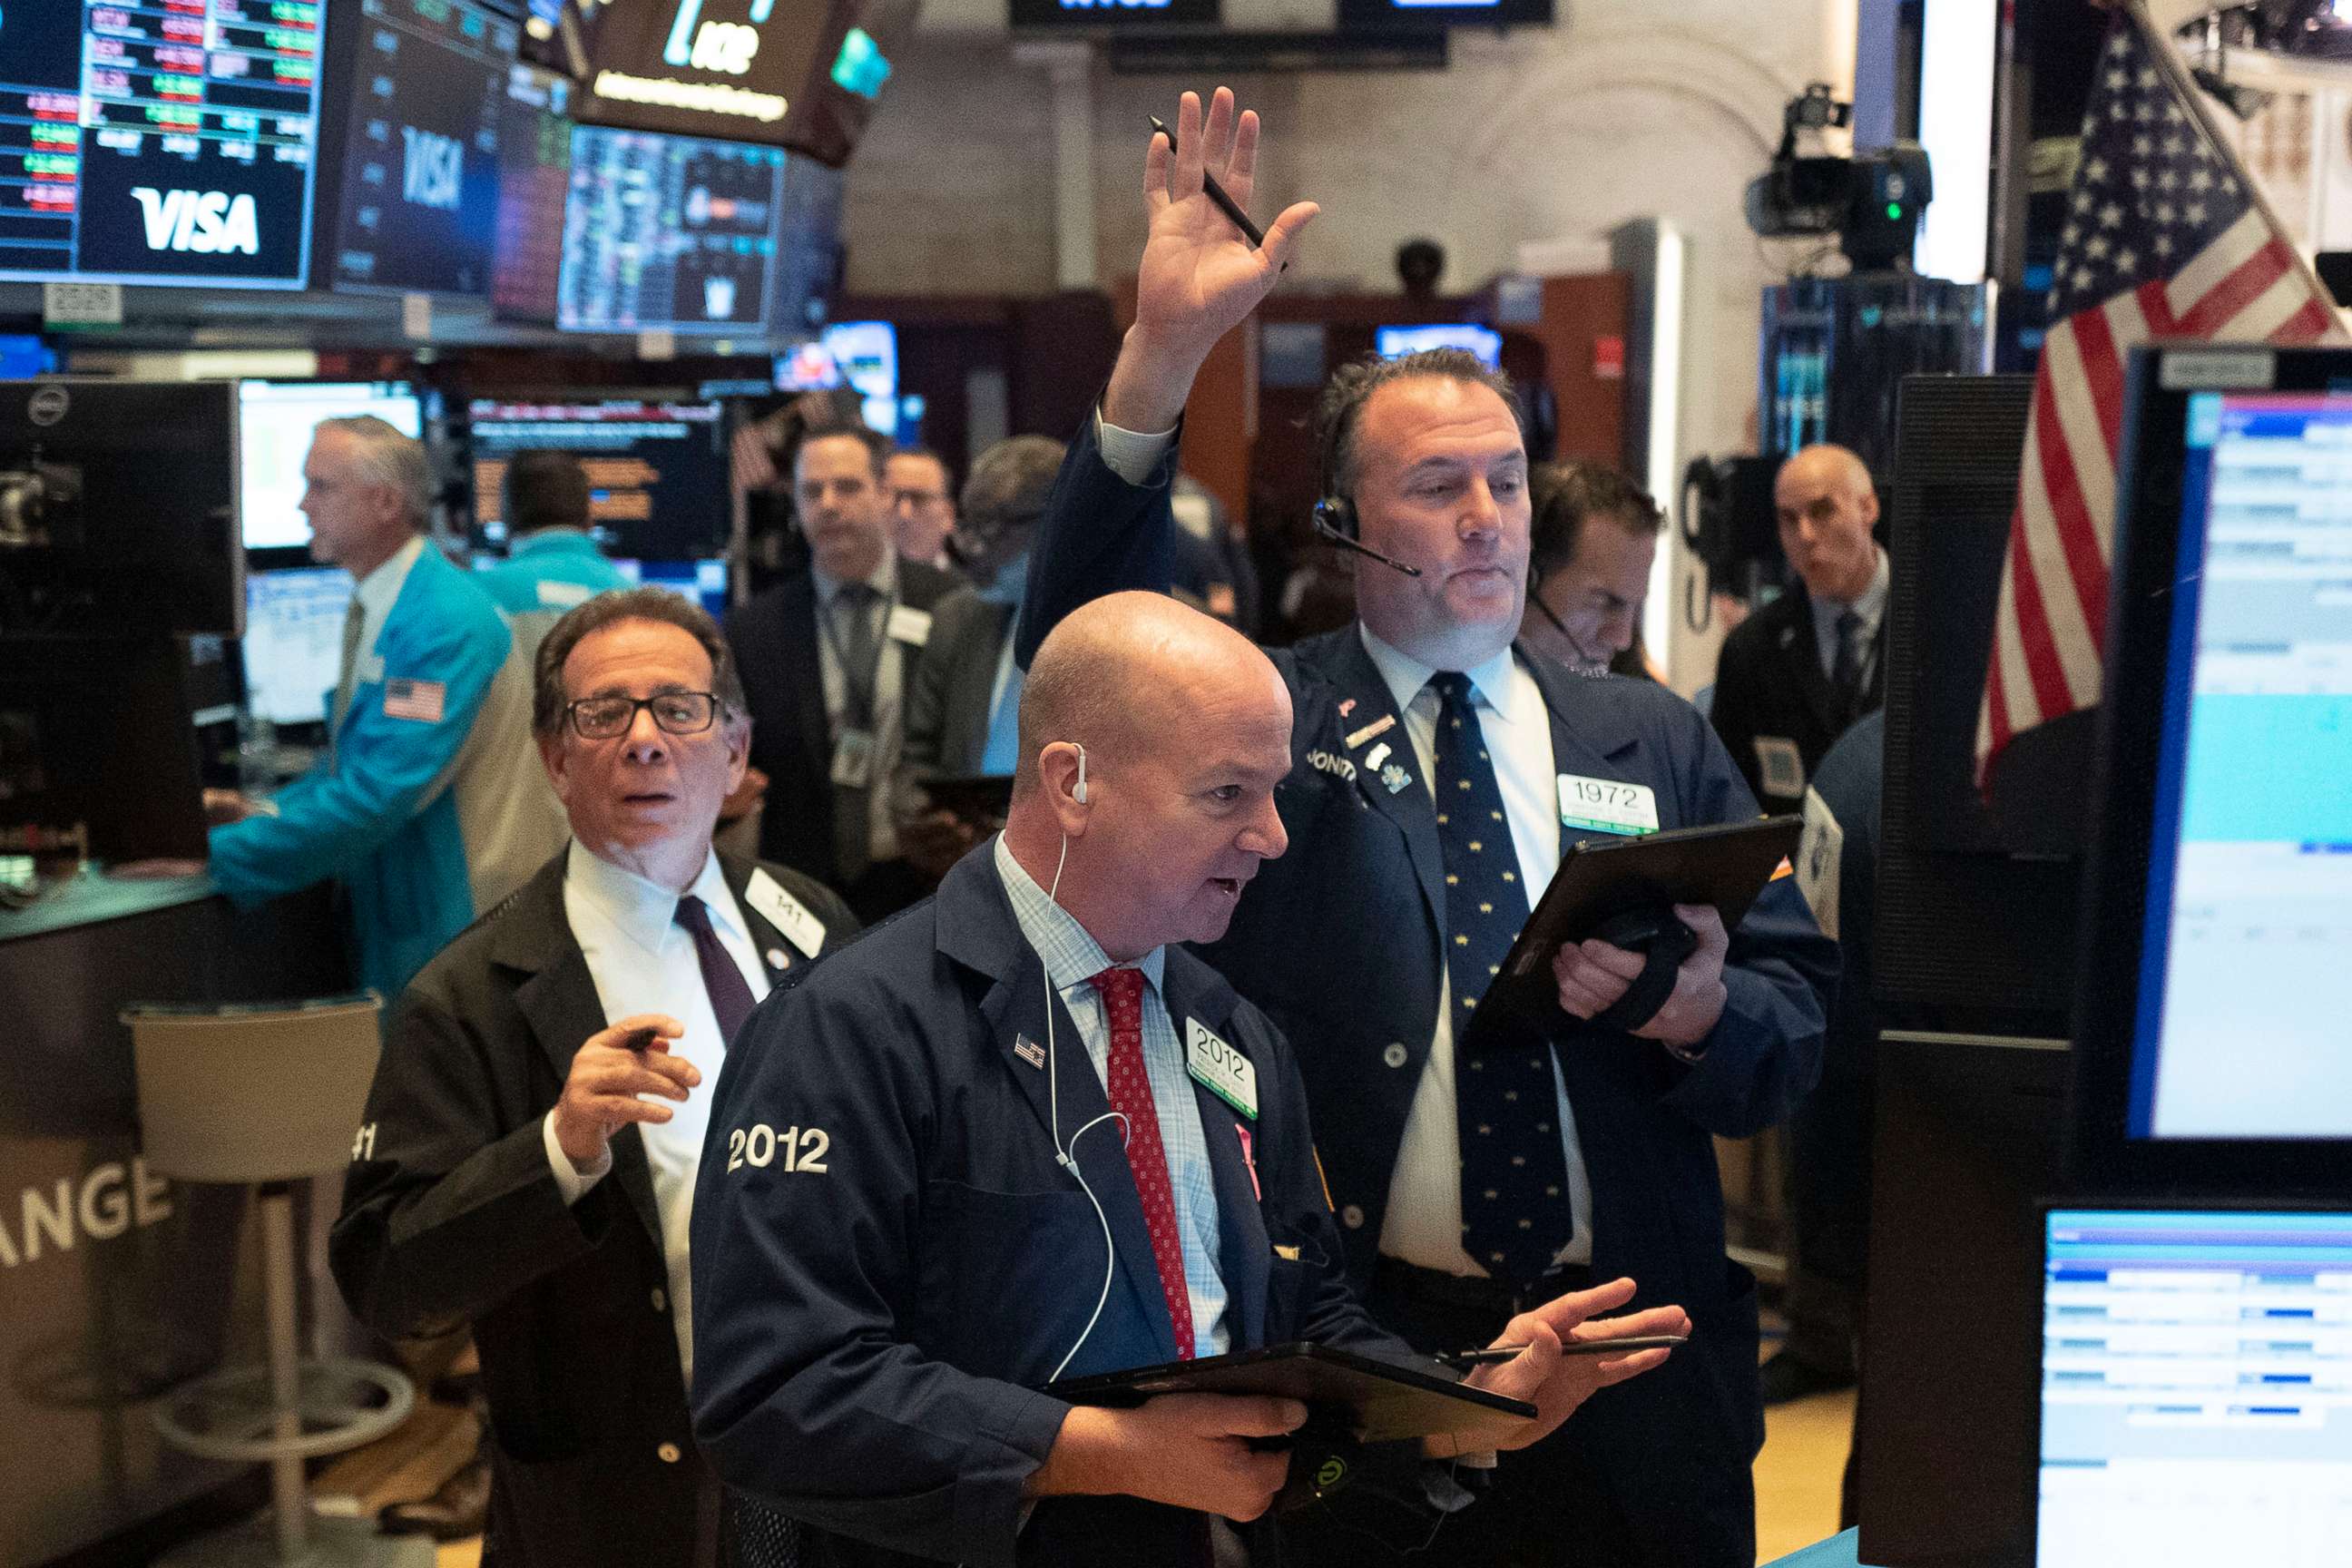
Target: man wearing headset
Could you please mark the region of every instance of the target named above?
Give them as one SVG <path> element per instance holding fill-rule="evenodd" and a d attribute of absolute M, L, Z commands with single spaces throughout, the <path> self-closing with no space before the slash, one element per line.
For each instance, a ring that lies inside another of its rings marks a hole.
<path fill-rule="evenodd" d="M 1138 594 L 1108 596 L 1070 616 L 1036 654 L 1020 702 L 1021 762 L 1006 828 L 952 868 L 937 896 L 773 993 L 735 1040 L 719 1084 L 693 1217 L 696 1435 L 740 1503 L 788 1516 L 803 1563 L 1178 1564 L 1276 1561 L 1271 1524 L 1213 1532 L 1211 1521 L 1257 1521 L 1284 1483 L 1290 1456 L 1264 1445 L 1299 1427 L 1307 1412 L 1287 1399 L 1166 1394 L 1132 1409 L 1076 1407 L 1038 1389 L 1054 1381 L 1302 1340 L 1400 1358 L 1410 1352 L 1366 1318 L 1348 1286 L 1290 1049 L 1265 1017 L 1177 943 L 1221 935 L 1244 885 L 1286 847 L 1273 793 L 1291 766 L 1289 697 L 1268 660 L 1236 633 L 1167 597 Z M 1559 1341 L 1683 1331 L 1687 1318 L 1672 1306 L 1595 1322 L 1635 1289 L 1619 1280 L 1539 1304 L 1498 1328 L 1518 1355 L 1472 1378 L 1538 1406 L 1507 1447 L 1549 1433 L 1594 1389 L 1660 1365 L 1666 1352 L 1562 1355 Z M 1423 1485 L 1460 1502 L 1445 1466 L 1427 1475 L 1409 1450 L 1365 1459 L 1390 1485 L 1359 1479 L 1331 1503 L 1422 1544 L 1440 1520 Z"/>
<path fill-rule="evenodd" d="M 1727 1258 L 1712 1134 L 1742 1135 L 1782 1119 L 1815 1078 L 1836 951 L 1814 925 L 1791 878 L 1772 882 L 1732 931 L 1711 907 L 1676 907 L 1696 944 L 1647 1017 L 1619 1027 L 1592 1023 L 1643 974 L 1646 955 L 1589 939 L 1554 955 L 1559 1008 L 1542 1020 L 1477 1011 L 1487 984 L 1562 856 L 1578 839 L 1754 818 L 1758 808 L 1720 745 L 1690 705 L 1646 681 L 1580 679 L 1513 642 L 1523 615 L 1529 535 L 1527 458 L 1509 389 L 1467 355 L 1443 352 L 1342 367 L 1324 394 L 1325 526 L 1356 551 L 1357 624 L 1272 654 L 1291 697 L 1293 769 L 1275 796 L 1291 849 L 1237 899 L 1228 931 L 1202 953 L 1296 1044 L 1349 1268 L 1375 1318 L 1423 1349 L 1478 1342 L 1528 1301 L 1620 1275 L 1690 1310 L 1695 1338 L 1663 1371 L 1599 1400 L 1556 1439 L 1502 1459 L 1490 1498 L 1458 1521 L 1450 1550 L 1463 1563 L 1746 1568 L 1755 1561 L 1750 1462 L 1762 1439 L 1754 1281 Z M 1021 625 L 1024 647 L 1098 594 L 1160 585 L 1170 566 L 1168 470 L 1192 378 L 1214 344 L 1265 297 L 1315 207 L 1286 209 L 1255 248 L 1205 189 L 1211 174 L 1245 212 L 1258 150 L 1255 122 L 1220 89 L 1209 116 L 1186 94 L 1174 146 L 1155 137 L 1145 167 L 1150 224 L 1130 329 L 1098 410 L 1074 443 L 1037 545 Z M 1292 1561 L 1360 1567 L 1392 1560 L 1355 1532 L 1294 1533 Z"/>
<path fill-rule="evenodd" d="M 1580 461 L 1539 465 L 1528 475 L 1531 509 L 1528 581 L 1519 634 L 1522 645 L 1580 675 L 1597 676 L 1610 671 L 1613 661 L 1634 647 L 1664 518 L 1654 500 L 1619 471 L 1604 464 Z"/>

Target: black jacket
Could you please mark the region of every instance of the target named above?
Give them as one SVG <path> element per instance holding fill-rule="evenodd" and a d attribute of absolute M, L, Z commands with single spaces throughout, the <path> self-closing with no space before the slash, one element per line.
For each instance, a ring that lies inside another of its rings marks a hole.
<path fill-rule="evenodd" d="M 761 854 L 838 889 L 845 884 L 835 860 L 834 830 L 833 740 L 825 711 L 815 616 L 817 602 L 814 577 L 801 570 L 731 613 L 725 631 L 740 676 L 752 721 L 751 763 L 771 779 L 761 831 Z M 900 604 L 928 613 L 962 580 L 950 571 L 903 561 L 898 563 Z M 915 658 L 906 658 L 902 692 L 910 689 Z M 887 788 L 889 781 L 877 777 L 875 788 Z"/>
<path fill-rule="evenodd" d="M 1804 786 L 1850 720 L 1879 708 L 1884 699 L 1884 655 L 1887 617 L 1882 615 L 1871 652 L 1866 698 L 1855 714 L 1841 715 L 1835 691 L 1819 658 L 1809 598 L 1801 583 L 1748 618 L 1727 637 L 1719 656 L 1710 721 L 1751 793 L 1773 814 L 1801 810 Z M 1793 790 L 1766 790 L 1759 741 L 1793 743 L 1803 773 Z"/>
<path fill-rule="evenodd" d="M 486 1552 L 502 1566 L 696 1568 L 698 1513 L 707 1526 L 715 1493 L 691 1441 L 652 1173 L 635 1127 L 612 1139 L 613 1171 L 571 1207 L 564 1205 L 545 1152 L 542 1128 L 580 1046 L 607 1025 L 587 962 L 564 917 L 562 855 L 451 942 L 406 989 L 390 1028 L 330 1246 L 332 1271 L 355 1312 L 377 1332 L 394 1339 L 472 1324 L 489 1410 L 493 1489 Z M 721 862 L 773 982 L 804 960 L 741 896 L 751 865 Z M 835 896 L 801 875 L 772 866 L 769 874 L 825 922 L 827 950 L 854 935 L 856 921 Z"/>
<path fill-rule="evenodd" d="M 1790 878 L 1772 884 L 1730 935 L 1725 1012 L 1696 1066 L 1682 1066 L 1656 1044 L 1557 1018 L 1551 1029 L 1592 1187 L 1596 1277 L 1633 1276 L 1640 1306 L 1679 1302 L 1694 1318 L 1696 1342 L 1658 1370 L 1582 1407 L 1556 1437 L 1589 1453 L 1654 1561 L 1706 1566 L 1754 1561 L 1749 1464 L 1762 1439 L 1754 1281 L 1724 1256 L 1725 1223 L 1712 1135 L 1742 1136 L 1782 1120 L 1814 1080 L 1836 958 Z M 1353 626 L 1269 654 L 1289 689 L 1294 710 L 1293 768 L 1276 794 L 1290 845 L 1249 884 L 1226 936 L 1203 954 L 1296 1043 L 1353 1276 L 1370 1276 L 1405 1123 L 1434 1034 L 1442 975 L 1444 889 L 1433 802 L 1418 778 L 1392 791 L 1367 763 L 1370 731 L 1383 717 L 1398 767 L 1415 763 L 1390 692 Z M 1753 817 L 1756 805 L 1698 714 L 1673 693 L 1643 680 L 1580 679 L 1522 649 L 1520 658 L 1545 693 L 1557 771 L 1652 786 L 1663 829 Z M 1064 614 L 1102 593 L 1163 583 L 1168 566 L 1166 485 L 1129 487 L 1103 464 L 1088 423 L 1066 461 L 1034 554 L 1019 649 L 1024 658 Z"/>

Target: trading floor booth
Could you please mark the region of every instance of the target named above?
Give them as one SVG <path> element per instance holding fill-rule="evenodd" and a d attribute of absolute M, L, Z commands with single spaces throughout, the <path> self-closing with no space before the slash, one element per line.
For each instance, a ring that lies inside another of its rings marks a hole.
<path fill-rule="evenodd" d="M 2032 808 L 2032 777 L 2003 780 L 1933 826 L 1918 807 L 1956 781 L 1930 755 L 1955 743 L 1950 707 L 1981 688 L 1984 658 L 2008 658 L 2012 678 L 2051 679 L 2047 650 L 1995 639 L 1991 616 L 1968 610 L 1976 632 L 1923 647 L 1938 611 L 1921 608 L 1893 657 L 1881 905 L 1882 1004 L 1915 1025 L 1925 1002 L 1950 1003 L 1949 1026 L 1889 1028 L 1878 1050 L 1872 1259 L 1856 1454 L 1859 1561 L 1889 1568 L 2090 1568 L 2090 1564 L 2241 1562 L 2288 1568 L 2345 1563 L 2352 1548 L 2352 351 L 2179 348 L 2136 354 L 2122 418 L 2102 707 L 2039 747 L 2089 747 L 2055 771 L 2088 814 L 2046 799 L 2030 826 L 2001 814 Z M 1906 438 L 1965 405 L 1975 423 L 1897 483 L 1895 594 L 1984 600 L 1990 480 L 1969 478 L 1968 454 L 2013 455 L 2032 409 L 2021 381 L 1906 385 Z M 1938 999 L 1935 964 L 1904 963 L 1904 890 L 1922 878 L 1939 887 L 1944 968 L 1999 960 Z M 2053 898 L 2079 934 L 2027 963 L 2016 938 L 2049 942 Z M 2047 991 L 2071 957 L 2071 1008 L 2055 1016 Z M 2089 573 L 2094 563 L 2040 560 L 2041 571 Z M 2020 752 L 2026 776 L 2052 760 Z"/>

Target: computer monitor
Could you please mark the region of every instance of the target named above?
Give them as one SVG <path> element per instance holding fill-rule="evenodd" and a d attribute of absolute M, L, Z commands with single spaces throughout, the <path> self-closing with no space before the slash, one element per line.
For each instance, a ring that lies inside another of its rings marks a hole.
<path fill-rule="evenodd" d="M 322 273 L 336 289 L 484 296 L 490 290 L 499 167 L 499 142 L 508 73 L 514 62 L 520 26 L 508 13 L 469 0 L 360 0 L 340 13 L 328 39 L 331 55 L 328 101 L 343 107 L 334 143 L 339 155 L 332 223 L 323 223 Z"/>
<path fill-rule="evenodd" d="M 247 706 L 252 713 L 281 726 L 324 722 L 341 671 L 341 641 L 344 620 L 355 589 L 352 577 L 339 566 L 253 572 L 247 576 L 246 628 L 241 646 Z"/>
<path fill-rule="evenodd" d="M 0 279 L 66 279 L 224 288 L 299 289 L 307 278 L 324 4 L 120 8 L 48 3 L 8 5 L 0 53 L 0 164 L 26 183 L 7 193 L 0 236 Z"/>
<path fill-rule="evenodd" d="M 2352 1212 L 2309 1210 L 2070 1205 L 2050 1207 L 2044 1217 L 2036 1568 L 2104 1568 L 2119 1562 L 2168 1568 L 2228 1562 L 2277 1568 L 2341 1568 L 2352 1532 Z"/>
<path fill-rule="evenodd" d="M 641 561 L 625 558 L 614 560 L 613 564 L 630 583 L 666 588 L 697 604 L 716 617 L 723 619 L 729 609 L 729 564 L 724 559 L 671 562 Z"/>
<path fill-rule="evenodd" d="M 731 530 L 731 506 L 721 406 L 717 403 L 619 398 L 592 401 L 476 400 L 470 406 L 470 443 L 477 526 L 494 543 L 506 539 L 502 488 L 508 461 L 513 453 L 537 448 L 570 451 L 581 457 L 591 486 L 590 524 L 611 552 L 636 559 L 690 560 L 722 550 Z"/>
<path fill-rule="evenodd" d="M 2100 803 L 2077 1013 L 2084 1070 L 2077 1121 L 2079 1169 L 2086 1181 L 2273 1193 L 2338 1190 L 2352 1163 L 2352 1058 L 2344 1026 L 2352 1009 L 2352 351 L 2161 350 L 2137 355 L 2127 376 L 2100 772 L 2090 792 Z"/>
<path fill-rule="evenodd" d="M 493 239 L 491 299 L 494 316 L 551 326 L 557 317 L 565 212 L 570 184 L 572 84 L 562 76 L 520 62 L 509 68 L 499 122 L 498 195 Z"/>
<path fill-rule="evenodd" d="M 1381 326 L 1375 329 L 1375 353 L 1381 358 L 1394 358 L 1415 353 L 1439 349 L 1459 349 L 1472 353 L 1489 370 L 1500 370 L 1502 335 L 1493 329 L 1470 323 Z"/>
<path fill-rule="evenodd" d="M 302 470 L 317 425 L 326 418 L 371 415 L 383 419 L 405 435 L 422 439 L 424 430 L 423 404 L 408 383 L 274 382 L 249 380 L 237 383 L 239 485 L 245 546 L 249 549 L 300 548 L 308 544 L 311 531 L 299 508 L 305 486 Z"/>
<path fill-rule="evenodd" d="M 839 370 L 840 382 L 853 388 L 860 395 L 862 420 L 874 430 L 895 437 L 899 426 L 898 341 L 895 325 L 887 321 L 867 321 L 831 324 L 821 336 L 824 348 Z"/>
<path fill-rule="evenodd" d="M 232 384 L 48 379 L 0 383 L 0 631 L 88 632 L 120 637 L 150 633 L 236 634 L 242 618 L 244 562 L 238 541 L 236 395 Z"/>
<path fill-rule="evenodd" d="M 81 830 L 88 856 L 101 862 L 205 856 L 206 837 L 198 745 L 190 700 L 190 668 L 184 644 L 168 637 L 12 637 L 0 645 L 0 842 L 34 848 Z"/>
<path fill-rule="evenodd" d="M 573 132 L 559 279 L 557 325 L 565 330 L 610 332 L 656 330 L 707 335 L 761 334 L 774 285 L 784 153 L 777 148 L 581 124 Z"/>

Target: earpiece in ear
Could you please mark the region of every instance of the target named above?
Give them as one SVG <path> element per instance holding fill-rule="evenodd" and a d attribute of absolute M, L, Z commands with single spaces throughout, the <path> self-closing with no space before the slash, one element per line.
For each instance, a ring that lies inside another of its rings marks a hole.
<path fill-rule="evenodd" d="M 1072 796 L 1078 804 L 1086 804 L 1088 799 L 1088 787 L 1087 776 L 1087 758 L 1083 744 L 1073 742 L 1077 752 L 1078 759 L 1077 773 Z"/>

